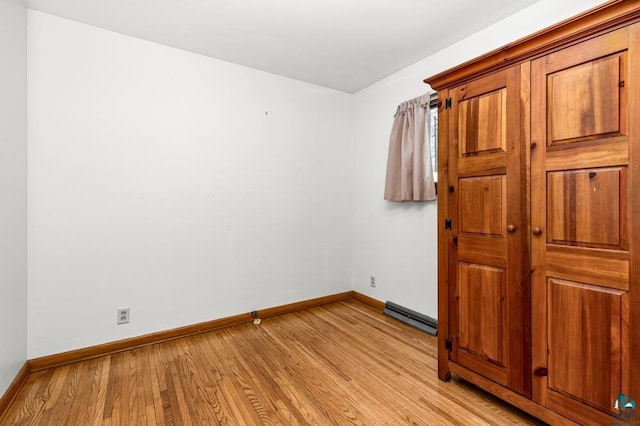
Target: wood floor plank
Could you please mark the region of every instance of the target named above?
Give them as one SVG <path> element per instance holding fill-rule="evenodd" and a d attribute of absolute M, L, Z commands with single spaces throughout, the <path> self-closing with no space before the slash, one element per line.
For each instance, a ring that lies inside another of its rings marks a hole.
<path fill-rule="evenodd" d="M 273 390 L 279 394 L 279 411 L 285 411 L 286 420 L 294 422 L 293 417 L 295 417 L 295 423 L 306 424 L 319 424 L 321 420 L 327 418 L 327 414 L 318 406 L 317 401 L 308 391 L 305 387 L 294 381 L 294 378 L 287 366 L 288 351 L 281 351 L 283 349 L 264 327 L 254 327 L 255 332 L 245 336 L 249 345 L 255 350 L 255 355 L 251 359 L 263 373 L 263 377 L 267 379 Z M 294 393 L 290 389 L 295 389 Z"/>
<path fill-rule="evenodd" d="M 435 338 L 403 324 L 356 300 L 347 300 L 284 315 L 264 319 L 260 325 L 243 324 L 38 372 L 31 375 L 6 413 L 2 425 L 242 425 L 247 424 L 316 425 L 368 425 L 391 424 L 440 425 L 531 425 L 539 422 L 461 379 L 443 383 L 437 379 L 437 344 Z"/>
<path fill-rule="evenodd" d="M 178 366 L 181 381 L 185 394 L 185 400 L 188 406 L 189 411 L 197 424 L 218 424 L 218 418 L 215 411 L 216 405 L 216 401 L 210 399 L 207 388 L 211 386 L 210 378 L 202 367 L 198 359 L 194 357 L 196 345 L 191 341 L 186 339 L 182 339 L 175 342 L 176 347 L 180 349 L 181 357 Z"/>
<path fill-rule="evenodd" d="M 140 349 L 135 349 L 129 352 L 128 363 L 127 369 L 125 370 L 126 374 L 123 388 L 126 389 L 126 396 L 128 404 L 128 417 L 121 417 L 126 420 L 124 424 L 139 424 L 139 419 L 140 413 L 139 409 L 141 404 L 140 397 L 142 393 L 142 388 L 138 384 L 139 377 L 138 374 L 138 364 Z"/>
<path fill-rule="evenodd" d="M 73 407 L 80 384 L 81 375 L 86 371 L 87 363 L 81 363 L 81 365 L 67 366 L 67 368 L 62 367 L 57 376 L 52 382 L 55 386 L 51 393 L 51 397 L 47 402 L 46 406 L 40 417 L 46 424 L 67 424 L 68 420 L 73 421 L 77 421 L 77 419 L 69 419 L 70 412 Z M 56 421 L 49 423 L 49 419 L 56 419 Z"/>
<path fill-rule="evenodd" d="M 15 413 L 15 416 L 12 424 L 17 425 L 37 424 L 37 420 L 43 411 L 50 394 L 51 380 L 54 375 L 54 370 L 36 373 L 31 376 L 38 375 L 32 380 L 28 380 L 22 388 L 11 405 L 18 408 Z"/>
<path fill-rule="evenodd" d="M 359 372 L 368 370 L 372 364 L 367 353 L 358 358 L 354 358 L 352 352 L 348 351 L 343 344 L 347 338 L 341 330 L 334 330 L 325 336 L 319 335 L 312 335 L 309 330 L 310 325 L 297 316 L 285 325 L 294 327 L 288 330 L 289 336 L 293 336 L 294 330 L 302 345 L 310 349 L 309 356 L 313 356 L 318 364 L 318 371 L 330 371 L 338 380 L 334 384 L 341 396 L 350 402 L 360 413 L 359 417 L 364 424 L 369 424 L 370 417 L 369 413 L 370 407 L 379 405 L 378 395 L 386 394 L 386 384 L 378 381 L 364 380 Z M 376 416 L 379 421 L 389 422 L 399 414 L 395 410 L 395 406 L 389 406 L 390 410 L 383 413 L 383 418 L 379 418 L 379 412 Z M 397 402 L 404 405 L 407 401 L 403 396 L 399 395 Z M 370 383 L 374 388 L 363 388 Z M 351 395 L 358 395 L 358 398 L 352 398 Z"/>
<path fill-rule="evenodd" d="M 226 342 L 229 343 L 229 339 L 233 339 L 236 347 L 239 349 L 236 353 L 236 359 L 246 373 L 248 388 L 252 388 L 256 392 L 245 393 L 256 401 L 253 404 L 261 409 L 264 413 L 260 416 L 263 422 L 267 418 L 272 418 L 284 422 L 284 424 L 299 424 L 300 420 L 294 413 L 285 401 L 286 397 L 282 390 L 277 384 L 274 379 L 273 374 L 278 372 L 278 370 L 267 366 L 261 353 L 257 349 L 256 342 L 251 339 L 256 334 L 248 330 L 250 333 L 245 333 L 241 336 L 226 334 Z M 260 398 L 259 395 L 263 395 L 267 397 Z M 269 351 L 271 355 L 274 352 Z"/>
<path fill-rule="evenodd" d="M 272 372 L 272 379 L 275 387 L 281 392 L 282 401 L 288 401 L 287 409 L 293 414 L 297 413 L 296 418 L 296 422 L 303 424 L 320 424 L 329 417 L 328 413 L 321 407 L 318 406 L 318 402 L 305 386 L 301 383 L 287 366 L 287 356 L 276 343 L 272 337 L 261 327 L 260 332 L 255 335 L 252 343 L 256 349 L 256 355 L 255 359 L 262 363 L 266 372 Z"/>
<path fill-rule="evenodd" d="M 230 424 L 231 418 L 232 410 L 223 396 L 224 392 L 220 385 L 222 379 L 216 367 L 217 363 L 208 358 L 210 351 L 206 351 L 206 336 L 198 336 L 193 339 L 191 350 L 193 355 L 192 362 L 197 371 L 192 379 L 201 381 L 203 394 L 202 397 L 205 405 L 209 407 L 213 415 L 214 424 Z"/>
<path fill-rule="evenodd" d="M 230 418 L 235 419 L 245 419 L 248 423 L 257 424 L 261 422 L 259 415 L 244 391 L 243 383 L 238 380 L 240 373 L 238 369 L 237 360 L 225 343 L 224 335 L 236 329 L 232 328 L 220 330 L 215 339 L 207 339 L 206 343 L 215 356 L 214 364 L 221 376 L 220 384 L 222 385 L 221 394 L 233 410 L 230 414 Z"/>
<path fill-rule="evenodd" d="M 292 334 L 285 326 L 278 327 L 274 337 L 278 337 L 278 345 L 285 350 L 289 347 L 296 348 L 287 354 L 283 354 L 289 367 L 289 371 L 297 377 L 300 385 L 304 385 L 312 394 L 315 400 L 321 402 L 326 409 L 325 411 L 332 421 L 339 423 L 349 422 L 355 424 L 364 424 L 359 420 L 363 417 L 356 404 L 352 403 L 353 396 L 344 392 L 345 383 L 349 378 L 341 374 L 336 374 L 335 370 L 326 365 L 323 360 L 301 341 L 301 335 Z M 282 324 L 282 318 L 277 318 L 265 325 L 264 329 Z M 291 321 L 295 319 L 295 313 L 287 320 Z"/>
<path fill-rule="evenodd" d="M 92 399 L 89 399 L 95 372 L 95 364 L 90 361 L 88 361 L 74 371 L 72 375 L 73 379 L 67 391 L 66 399 L 65 403 L 69 404 L 68 416 L 66 422 L 70 419 L 76 419 L 81 422 L 89 410 L 93 409 Z"/>
<path fill-rule="evenodd" d="M 91 396 L 88 403 L 92 406 L 87 407 L 87 415 L 85 418 L 85 424 L 96 426 L 101 425 L 106 404 L 106 396 L 109 376 L 109 372 L 111 365 L 111 357 L 103 357 L 93 360 L 97 365 L 95 376 L 91 386 Z"/>
<path fill-rule="evenodd" d="M 323 342 L 319 346 L 314 348 L 316 352 L 321 353 L 324 358 L 331 359 L 333 353 L 340 353 L 340 359 L 351 360 L 341 365 L 345 370 L 351 372 L 350 383 L 351 387 L 350 391 L 356 394 L 376 396 L 394 394 L 397 403 L 389 407 L 389 413 L 393 413 L 397 416 L 403 416 L 406 421 L 412 423 L 421 420 L 431 423 L 437 420 L 431 417 L 431 412 L 420 409 L 411 393 L 396 393 L 396 387 L 411 386 L 393 365 L 393 361 L 397 355 L 393 349 L 388 353 L 378 350 L 384 346 L 383 339 L 377 340 L 370 346 L 362 345 L 362 336 L 352 335 L 342 332 L 343 328 L 338 326 L 331 334 L 331 338 Z M 403 413 L 394 413 L 397 406 L 406 407 L 417 407 L 412 410 L 407 410 Z M 368 371 L 379 371 L 376 381 L 372 381 Z M 368 402 L 367 406 L 378 406 L 381 402 L 377 398 Z M 313 347 L 313 342 L 306 342 Z M 364 354 L 358 353 L 364 349 Z M 418 370 L 423 366 L 416 366 Z M 302 328 L 302 324 L 297 325 Z"/>

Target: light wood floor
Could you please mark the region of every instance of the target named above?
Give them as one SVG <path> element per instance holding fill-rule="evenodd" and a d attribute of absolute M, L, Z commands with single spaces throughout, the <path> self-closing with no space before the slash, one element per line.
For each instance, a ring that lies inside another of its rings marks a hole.
<path fill-rule="evenodd" d="M 264 320 L 260 325 L 245 324 L 32 374 L 2 421 L 2 425 L 141 425 L 278 424 L 435 425 L 439 424 L 494 425 L 537 424 L 534 419 L 463 381 L 440 382 L 436 372 L 436 339 L 390 318 L 355 300 L 350 300 Z"/>

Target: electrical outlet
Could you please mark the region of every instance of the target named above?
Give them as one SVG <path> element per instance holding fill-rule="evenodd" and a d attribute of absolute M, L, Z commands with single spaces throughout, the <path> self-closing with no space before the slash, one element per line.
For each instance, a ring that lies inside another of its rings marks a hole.
<path fill-rule="evenodd" d="M 129 323 L 130 319 L 130 309 L 131 308 L 128 307 L 124 308 L 119 308 L 117 311 L 118 314 L 117 319 L 117 325 Z"/>
<path fill-rule="evenodd" d="M 370 287 L 371 287 L 375 288 L 376 286 L 376 277 L 374 275 L 370 275 Z"/>

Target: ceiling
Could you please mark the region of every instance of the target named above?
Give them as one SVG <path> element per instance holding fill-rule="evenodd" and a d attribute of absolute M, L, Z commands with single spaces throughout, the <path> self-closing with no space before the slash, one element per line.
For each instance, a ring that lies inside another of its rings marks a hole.
<path fill-rule="evenodd" d="M 350 93 L 354 93 L 391 74 L 539 0 L 385 0 L 103 0 L 24 0 L 30 8 L 124 34 Z"/>

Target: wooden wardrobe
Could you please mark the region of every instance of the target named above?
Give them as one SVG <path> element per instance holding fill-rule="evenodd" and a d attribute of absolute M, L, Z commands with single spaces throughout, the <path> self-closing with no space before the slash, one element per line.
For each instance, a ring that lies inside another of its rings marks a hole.
<path fill-rule="evenodd" d="M 638 402 L 635 420 L 640 422 L 640 0 L 612 1 L 524 39 L 425 80 L 439 95 L 439 189 L 438 200 L 439 242 L 439 378 L 448 381 L 452 373 L 467 380 L 551 424 L 612 424 L 613 416 L 631 415 L 631 411 L 613 407 L 620 394 Z"/>

